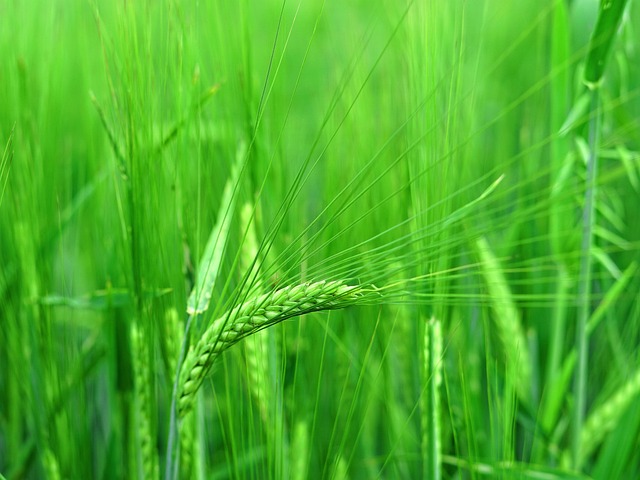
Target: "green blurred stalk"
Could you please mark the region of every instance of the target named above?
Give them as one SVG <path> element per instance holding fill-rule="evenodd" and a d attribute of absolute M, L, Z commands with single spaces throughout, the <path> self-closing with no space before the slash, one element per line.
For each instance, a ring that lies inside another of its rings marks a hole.
<path fill-rule="evenodd" d="M 588 341 L 587 323 L 589 316 L 591 289 L 591 252 L 593 244 L 593 233 L 595 222 L 595 194 L 597 170 L 597 153 L 599 134 L 599 88 L 602 82 L 609 54 L 624 12 L 627 0 L 601 0 L 597 22 L 590 40 L 589 52 L 586 61 L 583 82 L 591 91 L 591 104 L 588 137 L 589 149 L 583 219 L 580 272 L 578 290 L 578 299 L 579 303 L 576 344 L 578 360 L 574 386 L 575 404 L 573 423 L 572 449 L 573 465 L 577 470 L 581 463 L 581 439 L 586 408 L 586 398 Z"/>
<path fill-rule="evenodd" d="M 578 356 L 578 361 L 574 385 L 575 405 L 573 423 L 572 450 L 574 467 L 578 470 L 581 459 L 581 438 L 586 408 L 587 385 L 588 351 L 587 323 L 590 313 L 590 303 L 592 274 L 591 263 L 591 252 L 593 244 L 593 232 L 595 224 L 595 197 L 597 166 L 597 149 L 599 133 L 598 91 L 594 90 L 591 96 L 591 110 L 592 114 L 589 124 L 588 140 L 590 149 L 587 161 L 587 167 L 585 199 L 583 213 L 583 220 L 580 269 L 578 289 L 578 299 L 579 305 L 576 335 L 576 345 Z"/>

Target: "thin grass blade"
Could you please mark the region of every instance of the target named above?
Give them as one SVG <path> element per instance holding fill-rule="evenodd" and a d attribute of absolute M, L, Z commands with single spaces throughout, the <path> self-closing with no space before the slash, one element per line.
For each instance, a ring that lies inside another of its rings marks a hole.
<path fill-rule="evenodd" d="M 3 152 L 2 158 L 0 161 L 0 204 L 1 206 L 6 186 L 13 157 L 13 134 L 14 130 L 12 130 L 7 141 L 7 143 Z"/>

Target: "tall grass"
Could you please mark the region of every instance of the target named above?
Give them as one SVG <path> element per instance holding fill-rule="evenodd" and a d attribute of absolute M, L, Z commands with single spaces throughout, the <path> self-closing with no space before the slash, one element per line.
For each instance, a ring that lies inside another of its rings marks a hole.
<path fill-rule="evenodd" d="M 444 478 L 635 478 L 640 470 L 639 438 L 640 228 L 636 213 L 640 191 L 640 67 L 637 36 L 640 20 L 637 2 L 612 1 L 439 2 L 213 1 L 102 2 L 71 0 L 62 3 L 0 2 L 0 341 L 0 478 Z"/>

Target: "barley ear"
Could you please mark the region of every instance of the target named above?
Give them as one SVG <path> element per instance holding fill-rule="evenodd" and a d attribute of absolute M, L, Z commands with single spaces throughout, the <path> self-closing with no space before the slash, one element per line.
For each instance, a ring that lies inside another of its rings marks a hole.
<path fill-rule="evenodd" d="M 294 425 L 290 452 L 295 452 L 291 460 L 291 480 L 303 480 L 308 478 L 309 435 L 307 422 L 303 421 L 299 421 Z"/>
<path fill-rule="evenodd" d="M 613 430 L 618 424 L 622 418 L 630 404 L 637 399 L 640 393 L 640 367 L 627 383 L 622 386 L 601 405 L 588 416 L 585 422 L 581 437 L 581 446 L 580 450 L 582 457 L 584 461 L 604 440 L 607 434 Z"/>
<path fill-rule="evenodd" d="M 176 371 L 178 358 L 180 353 L 180 349 L 184 332 L 184 328 L 181 324 L 178 312 L 175 308 L 170 308 L 165 313 L 163 326 L 164 328 L 162 339 L 166 353 L 167 363 L 167 371 L 171 374 Z"/>
<path fill-rule="evenodd" d="M 164 340 L 167 357 L 167 363 L 168 371 L 172 373 L 176 371 L 184 334 L 184 328 L 180 321 L 180 317 L 176 308 L 171 308 L 165 313 L 164 326 Z M 192 472 L 194 452 L 197 448 L 195 430 L 195 418 L 192 417 L 181 423 L 180 427 L 179 444 L 179 478 L 184 479 L 192 477 Z"/>
<path fill-rule="evenodd" d="M 481 270 L 489 293 L 493 314 L 491 318 L 494 324 L 507 373 L 516 378 L 516 391 L 519 399 L 526 404 L 530 403 L 531 397 L 531 364 L 528 346 L 521 323 L 520 315 L 514 300 L 506 278 L 498 260 L 491 249 L 486 238 L 482 237 L 475 242 L 476 251 L 481 262 Z"/>
<path fill-rule="evenodd" d="M 369 295 L 378 295 L 378 291 L 375 287 L 353 286 L 347 285 L 340 281 L 321 281 L 313 283 L 305 283 L 294 286 L 290 286 L 255 297 L 235 307 L 213 322 L 203 334 L 198 342 L 188 350 L 180 375 L 177 409 L 180 417 L 184 416 L 191 408 L 195 395 L 207 374 L 220 354 L 247 336 L 287 319 L 318 311 L 340 309 L 360 303 Z"/>
<path fill-rule="evenodd" d="M 342 455 L 338 454 L 334 464 L 332 474 L 330 478 L 337 480 L 349 480 L 348 471 L 348 467 L 347 463 Z"/>
<path fill-rule="evenodd" d="M 62 478 L 58 461 L 53 453 L 50 448 L 45 448 L 43 455 L 42 462 L 44 470 L 46 473 L 46 478 L 53 480 L 59 480 Z"/>
<path fill-rule="evenodd" d="M 134 321 L 131 332 L 131 343 L 133 351 L 135 406 L 137 425 L 137 436 L 139 443 L 140 455 L 142 466 L 143 478 L 159 478 L 159 469 L 158 458 L 155 446 L 155 437 L 152 426 L 152 413 L 150 409 L 151 401 L 151 384 L 150 371 L 148 363 L 149 355 L 148 342 L 142 335 L 140 329 Z"/>

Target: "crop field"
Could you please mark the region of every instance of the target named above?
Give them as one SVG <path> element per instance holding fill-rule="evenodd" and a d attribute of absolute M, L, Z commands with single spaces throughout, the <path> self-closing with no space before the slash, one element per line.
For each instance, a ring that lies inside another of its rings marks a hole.
<path fill-rule="evenodd" d="M 290 479 L 561 480 L 640 479 L 640 2 L 632 0 L 261 0 L 0 0 L 0 480 L 29 479 Z"/>

